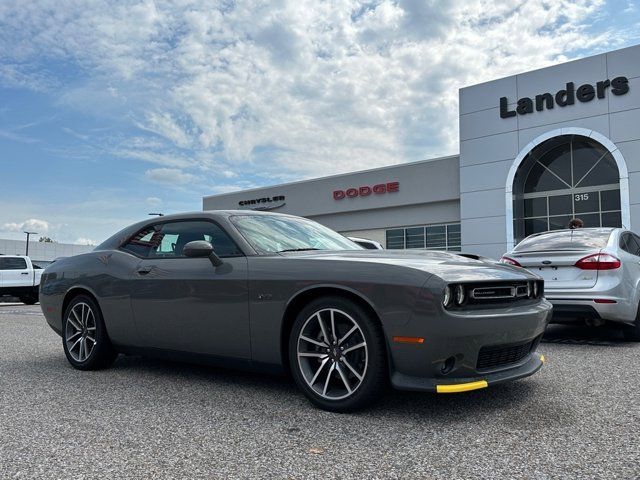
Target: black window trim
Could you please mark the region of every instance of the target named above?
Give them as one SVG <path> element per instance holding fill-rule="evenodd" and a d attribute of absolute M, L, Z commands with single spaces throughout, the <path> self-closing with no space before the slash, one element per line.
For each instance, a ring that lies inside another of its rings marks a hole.
<path fill-rule="evenodd" d="M 224 227 L 217 221 L 210 218 L 202 217 L 197 217 L 195 218 L 173 219 L 168 219 L 163 221 L 151 222 L 142 227 L 126 238 L 118 245 L 117 250 L 131 255 L 144 260 L 169 260 L 190 258 L 185 256 L 163 257 L 153 257 L 143 256 L 126 249 L 125 246 L 139 234 L 152 228 L 157 232 L 159 231 L 155 227 L 162 225 L 173 223 L 190 222 L 195 222 L 204 221 L 215 225 L 230 239 L 240 253 L 237 255 L 226 255 L 224 256 L 218 255 L 220 259 L 229 258 L 233 258 L 246 257 L 247 255 Z"/>

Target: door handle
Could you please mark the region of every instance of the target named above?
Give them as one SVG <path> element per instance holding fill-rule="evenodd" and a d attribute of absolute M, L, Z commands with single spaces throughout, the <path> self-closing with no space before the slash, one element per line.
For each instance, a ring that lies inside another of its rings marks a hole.
<path fill-rule="evenodd" d="M 152 269 L 154 267 L 150 266 L 143 266 L 145 267 L 140 267 L 137 271 L 137 273 L 141 275 L 145 275 L 149 273 Z"/>
<path fill-rule="evenodd" d="M 29 272 L 21 272 L 21 275 L 29 275 Z"/>

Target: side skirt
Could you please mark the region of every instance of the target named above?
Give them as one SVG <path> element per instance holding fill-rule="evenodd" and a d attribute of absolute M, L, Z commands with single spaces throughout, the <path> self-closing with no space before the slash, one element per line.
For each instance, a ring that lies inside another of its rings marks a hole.
<path fill-rule="evenodd" d="M 244 359 L 224 357 L 206 354 L 202 354 L 149 347 L 137 347 L 114 345 L 117 351 L 126 355 L 133 356 L 141 356 L 191 364 L 212 366 L 230 369 L 271 374 L 276 375 L 285 375 L 285 371 L 282 365 L 259 362 L 256 362 L 249 359 Z"/>

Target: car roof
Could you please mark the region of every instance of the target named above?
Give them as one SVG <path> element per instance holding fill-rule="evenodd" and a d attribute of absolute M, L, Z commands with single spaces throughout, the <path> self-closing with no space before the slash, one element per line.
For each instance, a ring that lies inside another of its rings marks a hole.
<path fill-rule="evenodd" d="M 159 221 L 163 222 L 169 220 L 200 217 L 207 216 L 219 216 L 228 217 L 236 215 L 245 215 L 249 214 L 253 215 L 270 216 L 277 216 L 296 217 L 293 215 L 276 212 L 247 209 L 237 209 L 233 210 L 229 209 L 230 210 L 213 210 L 195 211 L 180 213 L 165 215 L 156 218 L 155 221 Z M 146 223 L 153 222 L 155 219 L 147 219 L 145 220 L 138 223 Z"/>
<path fill-rule="evenodd" d="M 214 210 L 196 211 L 165 215 L 145 219 L 125 227 L 118 232 L 114 234 L 96 247 L 95 250 L 100 250 L 116 248 L 124 241 L 143 229 L 155 224 L 171 222 L 170 221 L 209 218 L 216 220 L 227 219 L 232 216 L 237 215 L 254 215 L 278 217 L 289 217 L 298 218 L 294 216 L 282 213 L 248 210 Z"/>

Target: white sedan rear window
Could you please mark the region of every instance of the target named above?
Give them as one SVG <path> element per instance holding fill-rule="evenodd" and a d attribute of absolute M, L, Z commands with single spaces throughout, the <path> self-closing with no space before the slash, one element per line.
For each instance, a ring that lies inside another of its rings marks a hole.
<path fill-rule="evenodd" d="M 514 250 L 518 252 L 533 251 L 570 250 L 600 249 L 605 247 L 613 230 L 608 228 L 595 228 L 593 229 L 583 229 L 565 230 L 530 236 L 518 244 Z"/>

